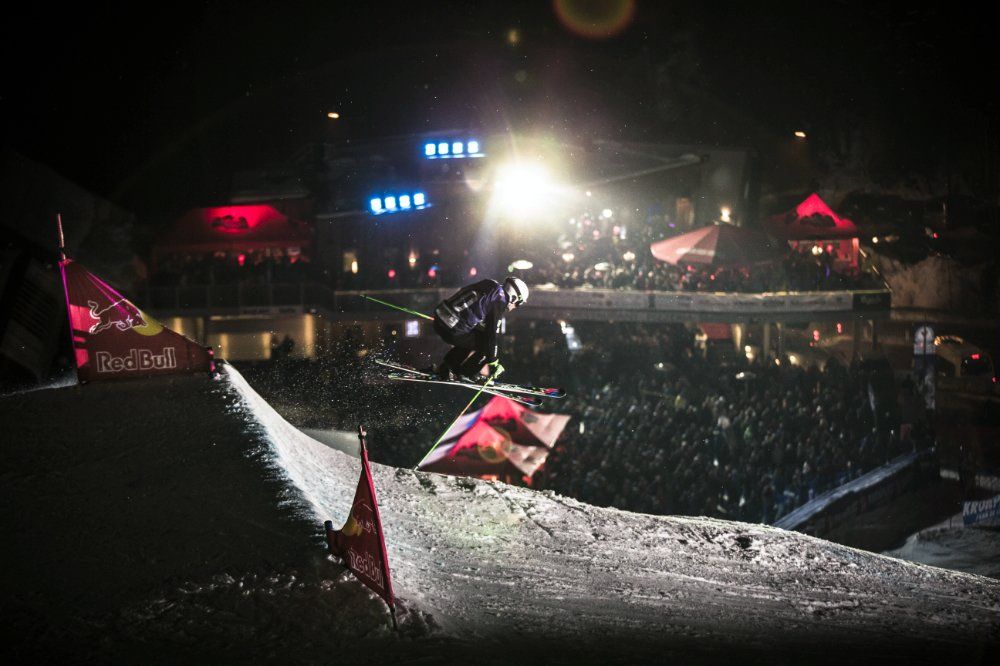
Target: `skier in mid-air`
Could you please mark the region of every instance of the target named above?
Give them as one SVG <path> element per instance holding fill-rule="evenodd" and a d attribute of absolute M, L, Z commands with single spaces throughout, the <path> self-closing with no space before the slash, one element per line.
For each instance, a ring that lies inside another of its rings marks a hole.
<path fill-rule="evenodd" d="M 461 380 L 484 381 L 491 376 L 496 379 L 503 371 L 503 366 L 499 364 L 497 339 L 503 316 L 526 302 L 528 298 L 528 287 L 521 279 L 511 276 L 506 278 L 502 284 L 490 279 L 486 279 L 462 288 L 437 306 L 434 313 L 434 330 L 444 341 L 453 346 L 438 366 L 429 368 L 428 372 L 448 381 Z"/>

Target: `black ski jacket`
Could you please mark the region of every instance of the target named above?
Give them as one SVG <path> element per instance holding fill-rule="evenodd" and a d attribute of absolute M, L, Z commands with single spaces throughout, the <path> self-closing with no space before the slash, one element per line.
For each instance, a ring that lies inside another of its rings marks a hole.
<path fill-rule="evenodd" d="M 486 334 L 476 336 L 477 340 L 476 350 L 489 362 L 496 360 L 498 352 L 497 347 L 497 339 L 501 320 L 507 308 L 509 297 L 500 284 L 493 280 L 486 279 L 463 288 L 439 304 L 434 314 L 453 335 L 462 335 L 476 330 Z"/>

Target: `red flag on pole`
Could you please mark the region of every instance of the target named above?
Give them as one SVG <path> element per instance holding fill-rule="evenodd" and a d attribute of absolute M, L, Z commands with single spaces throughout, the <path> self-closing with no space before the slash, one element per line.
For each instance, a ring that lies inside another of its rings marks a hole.
<path fill-rule="evenodd" d="M 212 372 L 215 368 L 212 351 L 167 328 L 144 312 L 98 277 L 71 259 L 62 258 L 60 265 L 78 376 L 81 381 L 87 381 L 197 372 Z"/>
<path fill-rule="evenodd" d="M 332 521 L 325 521 L 327 542 L 330 552 L 343 560 L 355 576 L 382 598 L 389 607 L 394 627 L 396 626 L 393 590 L 379 511 L 368 459 L 363 426 L 359 428 L 362 469 L 350 515 L 341 530 L 333 530 Z"/>

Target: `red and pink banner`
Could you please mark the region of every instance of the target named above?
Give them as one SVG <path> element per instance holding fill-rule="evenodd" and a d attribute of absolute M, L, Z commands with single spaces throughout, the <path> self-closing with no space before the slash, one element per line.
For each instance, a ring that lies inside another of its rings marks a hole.
<path fill-rule="evenodd" d="M 333 530 L 331 520 L 325 523 L 327 543 L 331 553 L 342 559 L 355 576 L 382 598 L 388 605 L 395 621 L 393 589 L 379 511 L 367 454 L 363 428 L 359 428 L 362 469 L 350 515 L 341 530 Z"/>
<path fill-rule="evenodd" d="M 482 409 L 462 417 L 446 432 L 441 444 L 419 465 L 421 470 L 454 475 L 529 481 L 535 472 L 543 465 L 556 441 L 571 417 L 561 414 L 544 414 L 533 412 L 520 404 L 496 395 Z"/>
<path fill-rule="evenodd" d="M 144 312 L 98 277 L 74 261 L 66 259 L 60 262 L 78 377 L 81 382 L 101 380 L 214 371 L 212 351 L 167 328 Z"/>

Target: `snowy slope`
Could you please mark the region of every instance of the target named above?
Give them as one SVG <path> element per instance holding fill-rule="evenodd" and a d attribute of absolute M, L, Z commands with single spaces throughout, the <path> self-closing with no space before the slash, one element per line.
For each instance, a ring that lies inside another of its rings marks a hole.
<path fill-rule="evenodd" d="M 1000 530 L 976 527 L 964 527 L 961 512 L 940 523 L 912 534 L 900 548 L 887 552 L 886 554 L 910 561 L 948 568 L 953 570 L 973 573 L 994 578 L 1000 578 Z"/>
<path fill-rule="evenodd" d="M 0 611 L 13 622 L 15 655 L 52 654 L 54 644 L 98 657 L 147 656 L 152 645 L 160 658 L 198 657 L 325 661 L 352 654 L 370 661 L 434 662 L 473 658 L 484 663 L 543 660 L 552 663 L 640 661 L 666 657 L 691 662 L 855 661 L 988 663 L 1000 648 L 1000 582 L 918 565 L 763 526 L 713 520 L 647 516 L 589 506 L 560 496 L 497 484 L 372 465 L 400 607 L 401 634 L 390 633 L 383 605 L 322 552 L 321 522 L 345 520 L 359 475 L 357 459 L 311 439 L 285 422 L 230 366 L 219 380 L 188 378 L 68 388 L 0 398 L 5 436 L 0 478 L 5 511 L 1 527 L 11 538 L 12 567 L 0 572 L 6 593 Z"/>

